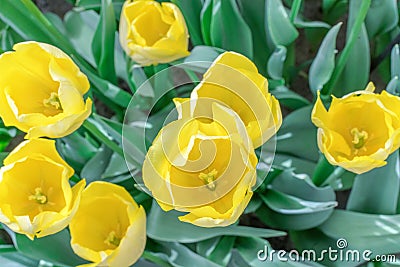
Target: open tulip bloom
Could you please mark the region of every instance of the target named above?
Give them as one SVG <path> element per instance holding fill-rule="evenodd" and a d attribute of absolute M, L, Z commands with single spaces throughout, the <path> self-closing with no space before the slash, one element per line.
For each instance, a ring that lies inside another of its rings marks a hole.
<path fill-rule="evenodd" d="M 367 172 L 375 168 L 384 166 L 388 156 L 399 148 L 400 144 L 400 120 L 399 116 L 400 98 L 383 91 L 379 94 L 374 93 L 374 86 L 371 82 L 364 91 L 356 91 L 340 98 L 333 97 L 332 102 L 328 111 L 325 108 L 320 98 L 318 98 L 312 113 L 312 121 L 318 128 L 318 145 L 321 151 L 332 165 L 337 165 L 358 174 Z"/>
<path fill-rule="evenodd" d="M 304 1 L 294 0 L 0 0 L 0 266 L 20 266 L 139 267 L 178 266 L 182 267 L 325 266 L 392 266 L 400 261 L 400 45 L 399 1 L 391 0 Z"/>
<path fill-rule="evenodd" d="M 71 188 L 69 184 L 69 179 L 74 173 L 73 169 L 60 157 L 55 148 L 55 142 L 50 140 L 42 139 L 36 139 L 22 142 L 4 161 L 4 165 L 0 170 L 0 221 L 14 231 L 18 233 L 24 234 L 30 238 L 47 236 L 59 232 L 67 226 L 78 207 L 80 199 L 81 193 L 85 185 L 85 180 L 83 180 Z"/>
<path fill-rule="evenodd" d="M 92 102 L 90 98 L 84 101 L 83 96 L 89 89 L 89 83 L 86 77 L 66 54 L 56 47 L 47 44 L 35 42 L 25 42 L 14 45 L 14 51 L 3 53 L 0 57 L 0 69 L 1 73 L 0 80 L 0 115 L 6 126 L 14 126 L 27 133 L 26 139 L 42 137 L 59 138 L 70 134 L 79 128 L 83 122 L 91 114 Z"/>

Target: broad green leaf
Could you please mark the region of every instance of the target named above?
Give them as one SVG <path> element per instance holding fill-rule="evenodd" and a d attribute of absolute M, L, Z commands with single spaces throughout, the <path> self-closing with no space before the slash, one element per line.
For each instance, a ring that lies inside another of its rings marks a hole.
<path fill-rule="evenodd" d="M 310 103 L 307 99 L 293 91 L 284 86 L 279 86 L 274 89 L 270 91 L 279 101 L 282 105 L 286 107 L 294 110 L 310 105 Z"/>
<path fill-rule="evenodd" d="M 76 171 L 80 171 L 86 162 L 90 160 L 94 156 L 98 149 L 85 138 L 78 133 L 79 132 L 75 132 L 68 136 L 61 139 L 58 139 L 56 144 L 58 152 L 62 155 L 65 159 Z"/>
<path fill-rule="evenodd" d="M 187 57 L 182 61 L 183 65 L 177 65 L 177 67 L 179 67 L 192 70 L 196 72 L 203 73 L 210 67 L 212 62 L 218 57 L 221 52 L 221 51 L 216 49 L 216 48 L 208 46 L 195 46 L 192 50 L 190 55 Z"/>
<path fill-rule="evenodd" d="M 323 40 L 320 46 L 317 54 L 311 65 L 309 72 L 309 84 L 310 88 L 314 95 L 316 95 L 316 92 L 322 89 L 325 84 L 329 81 L 333 72 L 335 65 L 336 43 L 336 39 L 342 23 L 338 23 L 338 24 L 331 28 Z"/>
<path fill-rule="evenodd" d="M 282 214 L 291 215 L 306 214 L 315 213 L 321 211 L 330 210 L 338 204 L 334 201 L 326 202 L 320 202 L 308 201 L 285 194 L 278 191 L 273 190 L 269 190 L 265 195 L 261 197 L 270 209 L 274 211 Z"/>
<path fill-rule="evenodd" d="M 31 258 L 38 260 L 43 260 L 51 262 L 60 265 L 74 266 L 85 263 L 85 261 L 77 256 L 72 250 L 70 243 L 70 235 L 67 229 L 65 229 L 55 234 L 37 239 L 32 241 L 24 235 L 18 234 L 13 235 L 13 242 L 19 252 Z"/>
<path fill-rule="evenodd" d="M 282 74 L 283 72 L 283 66 L 286 58 L 286 54 L 287 50 L 286 47 L 278 45 L 268 60 L 267 69 L 269 76 L 273 79 L 274 79 L 278 80 L 283 78 Z"/>
<path fill-rule="evenodd" d="M 295 26 L 298 28 L 312 29 L 313 28 L 322 28 L 329 29 L 332 27 L 329 24 L 321 21 L 306 21 L 301 18 L 302 17 L 297 17 L 294 22 Z"/>
<path fill-rule="evenodd" d="M 172 266 L 176 267 L 191 266 L 195 263 L 195 267 L 221 267 L 221 266 L 197 254 L 191 250 L 187 247 L 179 243 L 174 242 L 170 243 L 164 242 L 158 242 L 161 246 L 157 246 L 159 253 L 151 253 L 156 256 L 162 260 L 166 260 Z"/>
<path fill-rule="evenodd" d="M 336 210 L 332 215 L 330 219 L 318 228 L 325 234 L 332 237 L 341 237 L 347 239 L 349 246 L 360 250 L 369 249 L 375 254 L 381 254 L 396 253 L 400 252 L 400 215 L 383 215 L 367 214 L 341 210 Z M 347 227 L 342 227 L 344 225 Z"/>
<path fill-rule="evenodd" d="M 117 153 L 113 153 L 110 159 L 110 161 L 107 167 L 104 171 L 101 176 L 102 179 L 110 178 L 126 174 L 130 173 L 129 172 L 124 158 Z"/>
<path fill-rule="evenodd" d="M 276 153 L 273 162 L 274 166 L 279 166 L 277 165 L 287 168 L 292 168 L 295 173 L 300 174 L 307 174 L 310 178 L 312 175 L 313 171 L 316 166 L 316 162 L 304 159 L 289 155 L 282 154 Z"/>
<path fill-rule="evenodd" d="M 113 5 L 111 0 L 102 0 L 101 3 L 100 19 L 95 32 L 92 42 L 92 49 L 95 60 L 97 65 L 97 69 L 100 77 L 105 79 L 116 84 L 117 80 L 115 69 L 114 60 L 115 39 L 116 23 L 114 14 Z"/>
<path fill-rule="evenodd" d="M 341 96 L 354 91 L 364 89 L 369 80 L 370 70 L 370 50 L 367 32 L 364 24 L 363 24 L 356 41 L 349 53 L 344 69 L 337 82 L 332 92 L 335 96 Z M 361 7 L 361 1 L 355 0 L 349 0 L 349 16 L 347 26 L 347 30 L 346 41 L 349 41 L 350 33 Z"/>
<path fill-rule="evenodd" d="M 369 37 L 371 38 L 389 31 L 395 27 L 398 23 L 399 18 L 397 6 L 398 1 L 394 0 L 384 0 L 386 1 L 378 0 L 373 0 L 369 9 L 365 22 Z"/>
<path fill-rule="evenodd" d="M 253 60 L 257 67 L 259 71 L 262 75 L 266 76 L 265 62 L 267 62 L 268 57 L 271 52 L 268 46 L 264 20 L 265 4 L 265 0 L 254 0 L 250 1 L 246 0 L 239 0 L 238 3 L 241 13 L 245 21 L 250 28 L 252 34 L 253 42 L 253 51 L 254 55 Z"/>
<path fill-rule="evenodd" d="M 259 208 L 257 212 L 258 217 L 266 224 L 270 226 L 282 229 L 297 230 L 309 229 L 319 225 L 328 219 L 334 208 L 337 204 L 333 190 L 329 187 L 319 188 L 312 184 L 312 182 L 300 175 L 296 175 L 288 169 L 278 177 L 273 180 L 269 187 L 270 189 L 261 197 L 266 205 Z"/>
<path fill-rule="evenodd" d="M 251 59 L 253 58 L 253 46 L 251 30 L 244 20 L 239 11 L 237 4 L 235 0 L 213 0 L 212 13 L 210 28 L 210 36 L 212 45 L 218 47 L 240 53 Z"/>
<path fill-rule="evenodd" d="M 154 202 L 147 220 L 147 235 L 154 239 L 162 241 L 188 243 L 197 242 L 219 236 L 247 236 L 264 237 L 266 238 L 286 235 L 285 233 L 279 231 L 261 228 L 255 228 L 243 226 L 238 226 L 234 225 L 225 227 L 207 228 L 200 227 L 187 223 L 179 221 L 178 217 L 184 214 L 176 211 L 164 212 L 154 200 Z"/>
<path fill-rule="evenodd" d="M 39 263 L 39 261 L 38 261 L 26 256 L 23 254 L 19 252 L 14 252 L 16 253 L 9 253 L 1 254 L 0 258 L 1 260 L 0 264 L 1 266 L 14 267 L 38 267 Z"/>
<path fill-rule="evenodd" d="M 277 134 L 277 147 L 276 152 L 279 153 L 291 155 L 317 162 L 319 153 L 318 154 L 317 139 L 317 128 L 312 124 L 310 119 L 311 115 L 312 106 L 306 106 L 291 113 L 285 118 L 282 125 Z"/>
<path fill-rule="evenodd" d="M 396 77 L 396 76 L 400 78 L 400 53 L 399 44 L 397 44 L 392 48 L 391 55 L 391 65 L 390 63 L 391 76 L 392 78 Z"/>
<path fill-rule="evenodd" d="M 65 14 L 64 18 L 64 22 L 66 30 L 66 34 L 76 50 L 83 58 L 93 66 L 97 66 L 96 65 L 92 50 L 92 42 L 94 35 L 95 29 L 99 22 L 99 16 L 96 12 L 92 11 L 86 11 L 78 12 L 71 10 Z"/>
<path fill-rule="evenodd" d="M 81 179 L 86 179 L 87 184 L 101 179 L 104 172 L 109 164 L 113 151 L 104 145 L 103 145 L 98 151 L 95 156 L 90 159 L 84 166 L 80 174 Z"/>
<path fill-rule="evenodd" d="M 290 20 L 286 10 L 283 5 L 281 0 L 267 0 L 265 8 L 265 29 L 275 45 L 279 45 L 286 46 L 290 44 L 300 35 Z"/>
<path fill-rule="evenodd" d="M 219 241 L 212 252 L 210 254 L 207 258 L 212 261 L 222 266 L 227 266 L 227 265 L 230 260 L 232 253 L 232 249 L 235 243 L 235 237 L 233 236 L 223 236 Z"/>
<path fill-rule="evenodd" d="M 182 12 L 184 16 L 186 23 L 188 27 L 190 38 L 192 42 L 193 46 L 199 45 L 203 44 L 200 21 L 200 15 L 202 7 L 202 0 L 194 0 L 190 1 L 182 0 L 172 0 L 172 2 L 178 6 Z"/>
<path fill-rule="evenodd" d="M 92 9 L 98 11 L 101 9 L 101 4 L 102 6 L 101 0 L 77 0 L 75 5 L 76 7 L 75 9 L 79 11 L 82 10 L 88 10 Z M 125 0 L 112 0 L 113 8 L 115 12 L 115 16 L 118 20 L 120 18 L 121 10 Z"/>
<path fill-rule="evenodd" d="M 287 261 L 280 261 L 277 256 L 277 252 L 272 256 L 275 256 L 271 259 L 269 254 L 273 249 L 268 242 L 268 241 L 260 238 L 246 237 L 237 238 L 237 240 L 235 247 L 241 256 L 247 263 L 249 266 L 254 267 L 272 266 L 277 267 L 295 267 L 318 266 L 322 266 L 312 262 L 296 262 L 289 259 L 287 253 L 286 256 Z M 242 267 L 244 265 L 238 265 L 238 267 Z M 258 254 L 261 250 L 263 253 Z M 257 258 L 260 256 L 261 260 Z M 266 251 L 267 255 L 264 255 Z M 265 260 L 263 260 L 265 256 Z"/>
<path fill-rule="evenodd" d="M 395 151 L 387 160 L 387 165 L 372 170 L 366 173 L 358 175 L 355 180 L 347 205 L 347 210 L 369 213 L 380 214 L 396 214 L 399 195 L 400 181 L 399 151 Z"/>
<path fill-rule="evenodd" d="M 348 5 L 348 0 L 328 0 L 326 1 L 324 0 L 323 5 L 323 15 L 324 21 L 325 21 L 330 24 L 332 24 L 338 21 L 338 19 L 342 17 L 347 11 Z"/>
<path fill-rule="evenodd" d="M 205 45 L 212 46 L 210 29 L 211 25 L 212 12 L 213 4 L 213 0 L 205 0 L 202 9 L 200 13 L 201 29 L 202 36 L 204 41 Z"/>

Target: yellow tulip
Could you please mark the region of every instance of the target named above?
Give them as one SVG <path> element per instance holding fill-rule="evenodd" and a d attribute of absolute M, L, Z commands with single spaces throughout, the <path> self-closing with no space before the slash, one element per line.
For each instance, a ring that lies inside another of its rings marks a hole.
<path fill-rule="evenodd" d="M 106 266 L 111 267 L 130 266 L 138 260 L 144 251 L 146 240 L 146 215 L 143 207 L 139 207 L 130 195 L 125 188 L 111 183 L 101 182 L 93 182 L 83 191 L 80 205 L 75 215 L 70 224 L 71 241 L 71 245 L 75 253 L 86 260 L 93 262 L 82 266 Z"/>
<path fill-rule="evenodd" d="M 230 109 L 216 103 L 212 103 L 212 117 L 192 118 L 189 99 L 174 99 L 179 115 L 179 119 L 165 126 L 160 132 L 154 141 L 147 154 L 143 166 L 143 181 L 161 207 L 166 211 L 173 209 L 187 213 L 186 215 L 179 217 L 180 220 L 204 227 L 226 226 L 235 222 L 243 212 L 253 194 L 252 189 L 256 181 L 256 168 L 257 161 L 251 141 L 248 136 L 244 125 L 236 113 Z"/>
<path fill-rule="evenodd" d="M 79 128 L 85 119 L 90 115 L 92 103 L 90 99 L 84 102 L 83 95 L 89 90 L 89 83 L 86 77 L 68 56 L 56 47 L 47 44 L 29 41 L 17 44 L 13 47 L 15 51 L 7 52 L 0 55 L 0 116 L 7 126 L 14 126 L 27 133 L 26 138 L 31 139 L 41 137 L 59 138 L 67 135 Z"/>
<path fill-rule="evenodd" d="M 119 31 L 120 41 L 121 45 L 125 51 L 134 61 L 143 66 L 161 63 L 167 63 L 189 55 L 188 48 L 188 32 L 184 18 L 180 10 L 175 4 L 167 2 L 159 3 L 153 0 L 127 0 L 123 6 L 121 14 Z"/>
<path fill-rule="evenodd" d="M 201 98 L 210 98 L 233 109 L 240 117 L 244 123 L 255 148 L 259 147 L 274 135 L 280 127 L 282 123 L 282 116 L 279 103 L 268 91 L 268 82 L 266 78 L 259 74 L 257 68 L 249 59 L 244 56 L 234 52 L 225 52 L 216 59 L 205 74 L 202 81 L 192 92 L 191 99 L 194 100 Z M 214 101 L 208 101 L 209 105 L 195 105 L 195 115 L 200 116 L 204 114 L 211 115 L 211 103 Z"/>
<path fill-rule="evenodd" d="M 60 156 L 56 150 L 54 141 L 45 139 L 36 139 L 25 141 L 12 151 L 4 161 L 4 165 L 0 170 L 0 222 L 4 223 L 15 232 L 24 234 L 31 239 L 38 238 L 59 232 L 67 226 L 78 207 L 80 199 L 81 193 L 85 185 L 84 179 L 72 188 L 69 184 L 69 178 L 73 175 L 74 171 Z"/>
<path fill-rule="evenodd" d="M 371 82 L 364 91 L 357 91 L 349 94 L 339 99 L 334 97 L 328 111 L 325 108 L 319 96 L 312 112 L 312 121 L 318 128 L 318 147 L 332 165 L 337 165 L 347 170 L 360 174 L 385 165 L 387 157 L 400 147 L 400 98 L 392 95 L 383 90 L 381 94 L 373 93 L 375 87 Z"/>

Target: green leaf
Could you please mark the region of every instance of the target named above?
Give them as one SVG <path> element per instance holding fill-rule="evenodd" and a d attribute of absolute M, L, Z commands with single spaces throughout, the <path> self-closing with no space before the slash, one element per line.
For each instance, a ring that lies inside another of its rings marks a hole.
<path fill-rule="evenodd" d="M 358 11 L 355 17 L 353 26 L 348 34 L 348 38 L 346 39 L 346 43 L 344 48 L 338 59 L 336 67 L 333 72 L 332 76 L 327 85 L 323 89 L 321 94 L 330 95 L 345 67 L 351 52 L 358 40 L 358 37 L 362 29 L 364 21 L 370 5 L 371 0 L 365 0 L 357 2 L 361 4 L 358 9 Z"/>
<path fill-rule="evenodd" d="M 396 253 L 400 252 L 400 235 L 398 234 L 400 231 L 400 215 L 380 215 L 366 214 L 341 210 L 336 210 L 332 215 L 330 219 L 318 228 L 325 234 L 332 237 L 341 237 L 346 238 L 350 247 L 362 250 L 369 249 L 375 254 L 381 254 Z M 344 225 L 347 227 L 342 227 Z"/>
<path fill-rule="evenodd" d="M 152 253 L 153 255 L 162 260 L 165 260 L 173 266 L 175 267 L 188 266 L 192 266 L 194 262 L 196 267 L 221 267 L 221 266 L 197 254 L 184 245 L 175 242 L 171 243 L 163 242 L 158 242 L 161 246 L 158 247 L 158 253 Z"/>
<path fill-rule="evenodd" d="M 273 190 L 269 190 L 265 195 L 261 197 L 270 209 L 274 211 L 282 214 L 293 215 L 315 213 L 321 211 L 330 210 L 336 206 L 337 202 L 333 201 L 327 202 L 320 202 L 308 201 L 285 194 L 278 191 Z"/>
<path fill-rule="evenodd" d="M 365 22 L 369 37 L 371 38 L 389 31 L 395 27 L 398 23 L 399 18 L 397 6 L 397 0 L 388 0 L 384 1 L 378 0 L 373 0 L 369 9 L 366 17 Z"/>
<path fill-rule="evenodd" d="M 178 6 L 182 12 L 184 16 L 186 23 L 188 27 L 190 38 L 192 42 L 193 46 L 199 45 L 203 44 L 200 21 L 200 15 L 202 7 L 202 1 L 200 0 L 184 1 L 186 0 L 172 0 L 172 2 Z"/>
<path fill-rule="evenodd" d="M 257 258 L 260 250 L 267 253 L 271 252 L 273 249 L 268 242 L 268 241 L 260 238 L 246 237 L 241 237 L 237 239 L 235 246 L 241 257 L 246 261 L 249 266 L 254 267 L 272 266 L 279 267 L 288 267 L 290 266 L 295 267 L 318 266 L 322 266 L 312 262 L 296 262 L 291 260 L 286 256 L 287 261 L 280 261 L 277 256 L 277 254 L 275 254 L 273 259 L 269 258 L 268 253 L 267 255 L 266 261 L 261 261 L 265 254 L 261 254 L 261 260 Z M 244 265 L 238 265 L 238 267 L 242 267 Z"/>
<path fill-rule="evenodd" d="M 211 66 L 212 62 L 219 56 L 221 51 L 220 50 L 216 50 L 216 48 L 208 46 L 195 46 L 192 50 L 190 55 L 187 57 L 182 61 L 183 65 L 177 65 L 177 67 L 181 67 L 187 69 L 193 70 L 193 71 L 201 73 L 205 73 L 207 69 Z"/>
<path fill-rule="evenodd" d="M 210 29 L 212 13 L 213 0 L 205 0 L 202 9 L 200 13 L 201 23 L 201 30 L 203 39 L 205 44 L 209 46 L 212 46 Z"/>
<path fill-rule="evenodd" d="M 337 83 L 332 91 L 337 96 L 344 95 L 353 91 L 364 89 L 369 80 L 370 70 L 370 50 L 367 32 L 364 24 L 362 24 L 361 29 L 355 43 L 349 53 L 348 58 L 343 71 L 339 78 Z M 362 2 L 357 0 L 350 0 L 349 5 L 349 16 L 347 26 L 347 33 L 346 40 L 349 41 L 350 33 L 354 25 L 357 15 L 359 14 Z"/>
<path fill-rule="evenodd" d="M 392 48 L 391 55 L 391 65 L 390 63 L 391 77 L 393 78 L 397 76 L 398 77 L 400 77 L 400 53 L 399 44 L 397 44 Z"/>
<path fill-rule="evenodd" d="M 80 175 L 82 179 L 86 179 L 87 184 L 101 179 L 103 174 L 110 162 L 113 151 L 104 145 L 103 145 L 96 154 L 96 155 L 89 160 L 84 166 L 80 174 Z"/>
<path fill-rule="evenodd" d="M 96 28 L 99 23 L 99 16 L 96 12 L 92 11 L 88 11 L 78 12 L 71 10 L 65 14 L 64 18 L 64 22 L 66 30 L 66 34 L 68 38 L 73 45 L 76 51 L 88 62 L 93 66 L 97 66 L 93 55 L 92 48 L 92 42 Z"/>
<path fill-rule="evenodd" d="M 257 212 L 259 218 L 268 225 L 282 229 L 298 230 L 309 229 L 319 225 L 328 219 L 334 208 L 337 204 L 333 190 L 329 187 L 319 188 L 314 185 L 306 178 L 302 175 L 296 175 L 289 170 L 285 170 L 281 175 L 274 179 L 270 185 L 270 189 L 261 197 L 266 205 L 260 208 Z"/>
<path fill-rule="evenodd" d="M 265 8 L 265 29 L 275 45 L 279 45 L 286 46 L 290 44 L 300 35 L 290 20 L 288 15 L 283 5 L 281 0 L 267 0 Z"/>
<path fill-rule="evenodd" d="M 110 160 L 108 165 L 104 172 L 102 173 L 101 178 L 103 179 L 110 178 L 126 174 L 130 173 L 129 172 L 124 158 L 122 157 L 117 153 L 113 153 Z"/>
<path fill-rule="evenodd" d="M 321 21 L 306 21 L 301 18 L 302 17 L 297 17 L 294 22 L 295 26 L 298 28 L 310 29 L 315 28 L 321 28 L 328 29 L 328 30 L 332 27 L 329 24 Z"/>
<path fill-rule="evenodd" d="M 273 79 L 274 79 L 278 80 L 283 78 L 282 74 L 283 72 L 283 66 L 286 58 L 286 54 L 287 50 L 286 47 L 278 45 L 268 60 L 267 68 L 269 76 Z"/>
<path fill-rule="evenodd" d="M 250 1 L 246 0 L 239 0 L 238 3 L 241 13 L 245 21 L 250 28 L 252 34 L 253 42 L 253 51 L 254 55 L 253 60 L 257 67 L 260 73 L 266 76 L 265 62 L 267 62 L 268 57 L 271 52 L 268 46 L 264 20 L 265 4 L 265 0 L 254 0 Z"/>
<path fill-rule="evenodd" d="M 43 260 L 51 262 L 57 264 L 70 266 L 74 266 L 85 263 L 85 261 L 77 256 L 72 250 L 70 243 L 71 238 L 67 228 L 56 234 L 40 238 L 32 241 L 24 235 L 18 234 L 13 235 L 13 242 L 16 247 L 18 251 L 27 256 L 39 260 Z"/>
<path fill-rule="evenodd" d="M 271 89 L 271 94 L 272 94 L 279 100 L 280 104 L 281 104 L 286 107 L 294 110 L 307 106 L 311 104 L 307 99 L 296 93 L 284 86 L 279 86 L 272 90 Z"/>
<path fill-rule="evenodd" d="M 154 202 L 147 220 L 147 235 L 152 238 L 157 240 L 164 241 L 186 243 L 192 243 L 208 239 L 219 236 L 247 236 L 264 237 L 266 238 L 286 235 L 285 233 L 279 231 L 267 229 L 242 226 L 233 226 L 210 228 L 206 228 L 195 226 L 191 224 L 179 221 L 178 216 L 182 216 L 182 213 L 175 211 L 164 212 L 154 200 Z"/>
<path fill-rule="evenodd" d="M 70 165 L 77 171 L 81 170 L 84 164 L 94 156 L 98 149 L 85 138 L 78 133 L 79 132 L 74 132 L 74 133 L 66 137 L 57 140 L 57 149 L 63 156 Z"/>
<path fill-rule="evenodd" d="M 281 153 L 296 156 L 300 158 L 307 159 L 311 161 L 317 162 L 319 153 L 318 152 L 317 142 L 316 138 L 317 134 L 317 128 L 312 124 L 310 119 L 311 115 L 312 106 L 308 106 L 298 109 L 291 113 L 285 118 L 281 127 L 278 132 L 277 141 L 277 153 Z"/>
<path fill-rule="evenodd" d="M 329 81 L 333 72 L 335 65 L 336 43 L 336 39 L 342 23 L 338 23 L 338 24 L 331 28 L 323 40 L 320 46 L 316 56 L 311 65 L 309 72 L 309 84 L 310 88 L 314 95 L 316 95 L 316 92 L 322 89 L 325 84 Z"/>
<path fill-rule="evenodd" d="M 80 11 L 83 10 L 94 10 L 99 11 L 101 8 L 102 3 L 101 0 L 77 0 L 76 5 L 75 3 L 76 8 L 75 9 Z M 126 0 L 113 0 L 112 3 L 114 7 L 113 8 L 115 12 L 115 17 L 119 19 L 121 14 L 122 7 L 125 1 Z"/>
<path fill-rule="evenodd" d="M 400 181 L 399 151 L 395 151 L 387 160 L 387 165 L 372 170 L 366 173 L 356 176 L 355 180 L 347 205 L 347 210 L 367 213 L 384 214 L 396 214 L 399 195 Z"/>
<path fill-rule="evenodd" d="M 235 0 L 213 0 L 212 13 L 210 28 L 210 36 L 212 45 L 218 47 L 240 53 L 251 59 L 253 58 L 253 46 L 251 30 L 244 20 L 239 11 L 237 4 Z"/>
<path fill-rule="evenodd" d="M 294 172 L 298 174 L 306 174 L 311 177 L 314 169 L 316 166 L 316 162 L 304 159 L 303 159 L 293 156 L 282 154 L 276 153 L 273 162 L 274 166 L 281 166 L 285 168 L 289 168 L 293 169 Z"/>
<path fill-rule="evenodd" d="M 217 244 L 214 249 L 207 258 L 212 261 L 222 266 L 227 266 L 227 265 L 230 260 L 232 253 L 232 249 L 235 243 L 235 237 L 231 236 L 225 236 L 221 238 Z"/>
<path fill-rule="evenodd" d="M 114 53 L 115 35 L 116 25 L 112 1 L 110 0 L 101 0 L 102 5 L 100 15 L 100 20 L 97 26 L 92 42 L 92 49 L 95 60 L 98 67 L 98 72 L 101 78 L 103 78 L 111 82 L 116 83 L 117 81 L 114 62 Z"/>

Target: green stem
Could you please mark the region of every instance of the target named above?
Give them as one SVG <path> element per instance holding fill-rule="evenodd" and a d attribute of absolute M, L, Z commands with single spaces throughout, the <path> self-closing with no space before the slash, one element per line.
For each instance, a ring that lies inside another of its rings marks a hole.
<path fill-rule="evenodd" d="M 156 256 L 147 251 L 144 251 L 142 255 L 143 258 L 158 265 L 162 267 L 171 267 L 171 265 L 162 260 Z"/>
<path fill-rule="evenodd" d="M 294 2 L 293 2 L 290 14 L 290 21 L 293 23 L 299 12 L 301 6 L 302 0 L 294 0 Z"/>
<path fill-rule="evenodd" d="M 111 140 L 91 122 L 88 120 L 86 120 L 83 124 L 84 128 L 87 130 L 94 136 L 99 140 L 103 142 L 104 144 L 112 150 L 117 153 L 121 156 L 124 157 L 124 154 L 122 149 L 118 144 Z"/>
<path fill-rule="evenodd" d="M 335 169 L 327 178 L 322 184 L 321 187 L 329 185 L 330 183 L 334 181 L 340 177 L 345 173 L 347 172 L 346 170 L 340 167 L 336 167 Z"/>
<path fill-rule="evenodd" d="M 351 51 L 355 44 L 357 40 L 361 30 L 363 24 L 371 3 L 371 0 L 363 0 L 357 17 L 350 32 L 349 37 L 343 50 L 340 56 L 335 69 L 330 80 L 326 86 L 322 89 L 321 93 L 325 95 L 330 95 L 339 77 L 344 69 Z"/>

